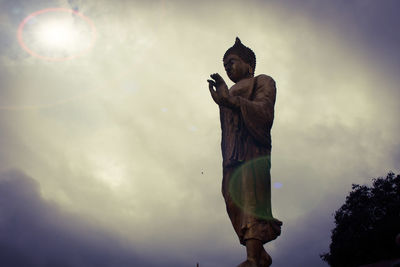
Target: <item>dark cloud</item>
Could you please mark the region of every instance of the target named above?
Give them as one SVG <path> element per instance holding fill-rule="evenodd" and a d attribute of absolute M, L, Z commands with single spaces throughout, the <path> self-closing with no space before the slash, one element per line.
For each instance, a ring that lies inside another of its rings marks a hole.
<path fill-rule="evenodd" d="M 58 206 L 42 199 L 39 193 L 39 186 L 33 179 L 16 170 L 0 173 L 0 266 L 15 267 L 40 267 L 77 267 L 102 266 L 106 267 L 141 266 L 161 266 L 145 260 L 135 253 L 131 245 L 117 238 L 99 226 L 95 222 L 82 219 L 70 214 L 64 213 Z M 180 266 L 169 262 L 164 266 Z"/>
<path fill-rule="evenodd" d="M 319 255 L 329 251 L 330 237 L 330 231 L 334 227 L 332 214 L 337 209 L 336 205 L 338 201 L 337 196 L 333 194 L 320 201 L 319 206 L 311 210 L 305 210 L 303 215 L 297 219 L 288 223 L 284 222 L 282 236 L 275 241 L 276 251 L 272 251 L 273 265 L 277 267 L 294 266 L 312 266 L 314 267 L 329 266 L 320 259 Z"/>
<path fill-rule="evenodd" d="M 392 0 L 378 1 L 370 0 L 348 1 L 344 0 L 334 1 L 324 0 L 320 1 L 310 0 L 302 1 L 286 0 L 278 2 L 288 7 L 286 11 L 292 13 L 295 9 L 297 13 L 301 13 L 316 22 L 330 31 L 335 31 L 350 43 L 359 45 L 350 47 L 356 52 L 373 58 L 378 67 L 383 67 L 379 62 L 386 64 L 387 71 L 394 75 L 400 71 L 400 55 L 397 48 L 400 47 L 400 32 L 398 28 L 400 24 L 400 18 L 397 11 L 400 9 L 400 2 L 396 0 Z"/>

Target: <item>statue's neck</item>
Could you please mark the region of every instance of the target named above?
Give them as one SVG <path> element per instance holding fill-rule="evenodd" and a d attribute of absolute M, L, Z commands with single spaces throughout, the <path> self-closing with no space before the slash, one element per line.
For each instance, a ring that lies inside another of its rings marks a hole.
<path fill-rule="evenodd" d="M 244 83 L 246 83 L 254 78 L 254 76 L 247 76 L 249 77 L 245 77 L 236 82 L 235 84 Z"/>

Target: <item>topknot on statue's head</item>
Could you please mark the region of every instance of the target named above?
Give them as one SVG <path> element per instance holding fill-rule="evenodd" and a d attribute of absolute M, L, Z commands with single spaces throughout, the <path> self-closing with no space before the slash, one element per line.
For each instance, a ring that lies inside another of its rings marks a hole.
<path fill-rule="evenodd" d="M 249 48 L 243 45 L 241 41 L 237 36 L 236 39 L 235 44 L 226 51 L 223 58 L 224 61 L 226 57 L 231 54 L 234 54 L 240 57 L 243 61 L 247 63 L 252 67 L 253 71 L 254 72 L 256 64 L 256 60 L 255 53 Z"/>

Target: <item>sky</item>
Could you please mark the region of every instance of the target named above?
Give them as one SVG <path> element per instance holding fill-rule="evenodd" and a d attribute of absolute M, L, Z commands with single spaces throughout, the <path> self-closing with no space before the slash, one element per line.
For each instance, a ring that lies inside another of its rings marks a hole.
<path fill-rule="evenodd" d="M 116 0 L 0 0 L 0 265 L 12 266 L 115 267 L 179 266 L 226 267 L 235 266 L 245 259 L 245 248 L 240 245 L 228 218 L 221 193 L 222 165 L 218 108 L 209 95 L 207 80 L 210 74 L 218 71 L 232 87 L 223 69 L 222 56 L 238 37 L 255 52 L 257 59 L 256 74 L 267 74 L 275 79 L 277 87 L 274 125 L 272 129 L 272 204 L 274 216 L 284 222 L 279 239 L 265 245 L 276 267 L 327 266 L 318 256 L 329 251 L 330 233 L 334 226 L 333 213 L 343 204 L 352 184 L 371 184 L 373 178 L 384 176 L 390 171 L 400 173 L 399 110 L 400 32 L 399 1 L 393 0 L 292 0 L 202 1 L 160 0 L 138 1 Z"/>

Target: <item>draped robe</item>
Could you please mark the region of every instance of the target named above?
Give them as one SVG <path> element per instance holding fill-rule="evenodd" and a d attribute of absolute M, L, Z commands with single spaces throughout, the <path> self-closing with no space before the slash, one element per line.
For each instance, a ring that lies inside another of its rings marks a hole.
<path fill-rule="evenodd" d="M 245 241 L 249 239 L 258 239 L 265 243 L 277 238 L 280 234 L 281 221 L 273 218 L 271 208 L 271 185 L 270 168 L 271 136 L 270 131 L 273 123 L 276 94 L 275 80 L 265 74 L 241 80 L 230 88 L 229 94 L 237 99 L 237 106 L 231 107 L 220 106 L 220 118 L 222 134 L 221 147 L 223 159 L 223 172 L 222 193 L 224 197 L 228 214 L 241 243 L 245 246 Z"/>

